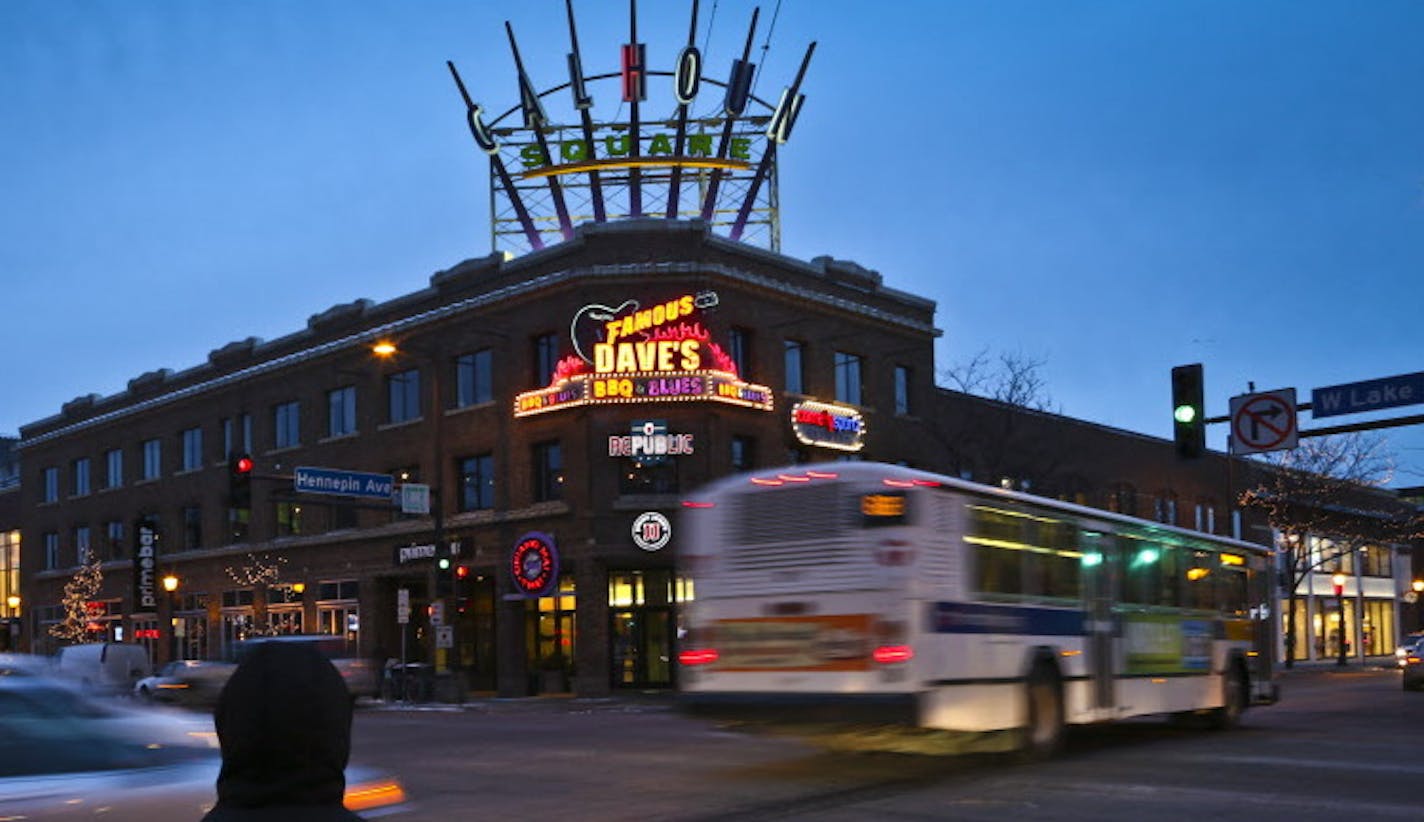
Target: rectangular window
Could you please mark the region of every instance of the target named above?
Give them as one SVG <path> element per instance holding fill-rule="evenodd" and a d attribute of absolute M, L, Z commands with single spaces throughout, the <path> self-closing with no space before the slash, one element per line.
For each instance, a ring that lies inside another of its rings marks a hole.
<path fill-rule="evenodd" d="M 60 549 L 59 534 L 56 532 L 46 532 L 42 537 L 44 549 L 44 568 L 47 570 L 53 570 L 60 567 Z"/>
<path fill-rule="evenodd" d="M 59 498 L 59 475 L 57 467 L 48 467 L 43 471 L 44 491 L 43 501 L 48 503 L 57 502 Z"/>
<path fill-rule="evenodd" d="M 734 472 L 742 472 L 751 470 L 753 466 L 754 442 L 751 437 L 734 436 L 731 441 L 731 467 Z"/>
<path fill-rule="evenodd" d="M 387 376 L 388 423 L 401 423 L 417 419 L 421 416 L 420 403 L 420 374 L 417 368 Z"/>
<path fill-rule="evenodd" d="M 195 427 L 183 431 L 181 435 L 182 455 L 182 471 L 191 471 L 200 469 L 203 464 L 203 440 L 201 428 Z"/>
<path fill-rule="evenodd" d="M 238 419 L 241 427 L 242 443 L 242 451 L 250 454 L 253 450 L 253 427 L 251 414 L 241 414 Z"/>
<path fill-rule="evenodd" d="M 90 474 L 91 461 L 87 457 L 74 460 L 71 466 L 73 483 L 72 491 L 74 496 L 86 496 L 91 493 Z"/>
<path fill-rule="evenodd" d="M 558 347 L 558 335 L 551 333 L 536 336 L 534 343 L 535 369 L 535 386 L 542 387 L 549 385 L 556 370 L 559 356 Z"/>
<path fill-rule="evenodd" d="M 106 488 L 112 489 L 121 487 L 123 483 L 123 452 L 119 449 L 114 449 L 106 452 L 107 473 L 106 478 Z"/>
<path fill-rule="evenodd" d="M 835 399 L 839 402 L 857 406 L 861 404 L 861 356 L 843 352 L 835 352 L 834 357 L 835 389 Z"/>
<path fill-rule="evenodd" d="M 345 386 L 327 392 L 328 418 L 327 436 L 332 437 L 346 436 L 356 433 L 356 391 L 354 386 Z"/>
<path fill-rule="evenodd" d="M 459 465 L 460 479 L 460 510 L 465 511 L 493 509 L 494 502 L 493 456 L 489 454 L 482 454 L 461 460 Z"/>
<path fill-rule="evenodd" d="M 243 542 L 247 539 L 250 528 L 250 508 L 228 508 L 228 517 L 229 534 L 234 542 Z"/>
<path fill-rule="evenodd" d="M 92 547 L 90 527 L 86 526 L 75 526 L 73 535 L 76 565 L 87 564 Z"/>
<path fill-rule="evenodd" d="M 465 407 L 491 401 L 493 397 L 492 390 L 492 352 L 489 348 L 462 355 L 456 359 L 456 407 Z"/>
<path fill-rule="evenodd" d="M 235 451 L 235 421 L 231 418 L 223 418 L 220 422 L 222 434 L 222 457 L 224 460 L 231 458 Z"/>
<path fill-rule="evenodd" d="M 184 550 L 194 550 L 202 548 L 201 508 L 197 506 L 185 506 L 183 510 L 184 539 L 183 546 Z"/>
<path fill-rule="evenodd" d="M 118 520 L 108 521 L 106 528 L 106 553 L 108 559 L 124 559 L 127 553 L 124 538 L 124 531 L 123 522 Z"/>
<path fill-rule="evenodd" d="M 729 330 L 727 340 L 728 346 L 727 353 L 735 365 L 739 376 L 746 377 L 748 373 L 747 367 L 750 355 L 750 332 L 744 328 L 734 327 Z"/>
<path fill-rule="evenodd" d="M 535 444 L 533 451 L 533 462 L 535 470 L 534 481 L 534 498 L 536 502 L 562 499 L 562 489 L 564 477 L 560 442 L 553 441 Z"/>
<path fill-rule="evenodd" d="M 294 447 L 300 444 L 300 402 L 293 401 L 274 406 L 274 448 L 280 448 Z"/>
<path fill-rule="evenodd" d="M 804 343 L 799 340 L 784 340 L 785 386 L 786 393 L 805 394 L 805 389 L 803 369 Z"/>
<path fill-rule="evenodd" d="M 157 480 L 161 475 L 161 441 L 157 439 L 152 439 L 144 442 L 142 446 L 143 462 L 142 480 Z"/>
<path fill-rule="evenodd" d="M 911 409 L 909 392 L 910 376 L 909 368 L 898 364 L 894 369 L 894 413 L 901 416 L 909 414 Z"/>

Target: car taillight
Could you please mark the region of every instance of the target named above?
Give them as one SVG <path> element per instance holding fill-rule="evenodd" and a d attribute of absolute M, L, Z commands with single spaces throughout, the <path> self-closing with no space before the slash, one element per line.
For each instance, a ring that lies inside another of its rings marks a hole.
<path fill-rule="evenodd" d="M 911 645 L 882 645 L 873 650 L 872 657 L 877 664 L 893 664 L 907 662 L 915 656 Z"/>
<path fill-rule="evenodd" d="M 1406 664 L 1420 664 L 1421 660 L 1421 657 L 1415 656 L 1407 656 L 1405 659 Z"/>
<path fill-rule="evenodd" d="M 679 661 L 682 665 L 689 666 L 694 666 L 710 664 L 716 662 L 720 656 L 716 649 L 706 648 L 704 649 L 692 649 L 684 650 L 679 653 Z"/>

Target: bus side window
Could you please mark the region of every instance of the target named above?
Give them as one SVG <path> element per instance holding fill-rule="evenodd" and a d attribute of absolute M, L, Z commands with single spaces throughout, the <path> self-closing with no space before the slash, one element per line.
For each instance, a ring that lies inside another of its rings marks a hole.
<path fill-rule="evenodd" d="M 1081 552 L 1077 549 L 1078 529 L 1075 524 L 1059 521 L 1041 523 L 1039 527 L 1040 545 L 1045 551 L 1043 555 L 1044 573 L 1041 592 L 1045 597 L 1078 600 L 1081 596 Z"/>
<path fill-rule="evenodd" d="M 1216 610 L 1215 592 L 1218 585 L 1219 574 L 1215 571 L 1216 555 L 1212 552 L 1201 550 L 1191 550 L 1189 566 L 1185 572 L 1187 594 L 1184 603 L 1189 608 L 1200 610 Z"/>

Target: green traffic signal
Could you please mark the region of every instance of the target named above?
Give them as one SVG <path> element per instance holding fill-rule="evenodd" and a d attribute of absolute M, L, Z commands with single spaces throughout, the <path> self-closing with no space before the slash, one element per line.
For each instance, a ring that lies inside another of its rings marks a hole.
<path fill-rule="evenodd" d="M 451 562 L 448 557 L 440 557 L 438 561 L 438 568 L 442 571 L 450 570 Z"/>
<path fill-rule="evenodd" d="M 1188 404 L 1183 404 L 1176 407 L 1173 415 L 1175 420 L 1180 423 L 1187 424 L 1191 423 L 1197 418 L 1197 410 L 1195 406 Z"/>

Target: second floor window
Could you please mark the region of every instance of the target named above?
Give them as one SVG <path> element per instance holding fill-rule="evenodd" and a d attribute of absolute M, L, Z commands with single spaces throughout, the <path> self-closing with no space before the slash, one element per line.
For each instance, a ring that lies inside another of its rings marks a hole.
<path fill-rule="evenodd" d="M 727 339 L 728 345 L 728 355 L 735 365 L 739 376 L 746 377 L 748 373 L 747 368 L 750 354 L 749 350 L 750 344 L 750 332 L 742 328 L 734 327 L 729 330 Z"/>
<path fill-rule="evenodd" d="M 44 568 L 47 570 L 53 570 L 60 567 L 60 551 L 59 534 L 55 532 L 48 532 L 43 535 L 44 555 Z"/>
<path fill-rule="evenodd" d="M 51 503 L 59 500 L 59 470 L 56 466 L 44 469 L 43 475 L 44 489 L 43 501 Z"/>
<path fill-rule="evenodd" d="M 861 405 L 861 356 L 843 352 L 835 352 L 834 358 L 835 380 L 835 399 L 840 402 L 852 405 Z"/>
<path fill-rule="evenodd" d="M 420 400 L 420 374 L 417 368 L 387 376 L 388 412 L 388 423 L 399 423 L 413 420 L 421 417 Z"/>
<path fill-rule="evenodd" d="M 460 510 L 465 511 L 490 509 L 494 507 L 494 492 L 493 459 L 492 454 L 483 454 L 460 460 Z"/>
<path fill-rule="evenodd" d="M 161 475 L 161 441 L 153 439 L 144 442 L 142 447 L 143 459 L 143 466 L 142 479 L 147 480 L 158 479 Z"/>
<path fill-rule="evenodd" d="M 331 390 L 327 393 L 328 415 L 328 425 L 327 436 L 332 437 L 346 436 L 356 433 L 356 391 L 354 386 L 347 386 Z"/>
<path fill-rule="evenodd" d="M 106 479 L 106 488 L 117 488 L 123 485 L 123 450 L 115 449 L 106 453 L 107 474 Z"/>
<path fill-rule="evenodd" d="M 300 403 L 296 401 L 275 405 L 274 412 L 274 447 L 279 448 L 293 447 L 300 444 Z"/>
<path fill-rule="evenodd" d="M 276 504 L 277 532 L 279 536 L 297 535 L 302 533 L 302 506 L 296 503 L 282 502 Z"/>
<path fill-rule="evenodd" d="M 551 382 L 557 366 L 559 356 L 558 351 L 558 336 L 552 333 L 536 336 L 534 343 L 535 369 L 535 385 L 541 387 L 547 386 Z"/>
<path fill-rule="evenodd" d="M 183 431 L 181 435 L 182 451 L 182 471 L 188 471 L 196 470 L 202 467 L 203 451 L 203 440 L 201 428 L 194 427 Z"/>
<path fill-rule="evenodd" d="M 201 509 L 197 506 L 188 506 L 183 508 L 184 539 L 183 546 L 184 550 L 194 550 L 202 547 Z"/>
<path fill-rule="evenodd" d="M 106 528 L 106 551 L 108 559 L 123 559 L 126 555 L 124 540 L 124 529 L 123 522 L 119 520 L 108 521 Z"/>
<path fill-rule="evenodd" d="M 88 457 L 75 460 L 72 464 L 73 486 L 73 496 L 86 496 L 91 492 L 90 477 L 90 471 L 91 461 Z"/>
<path fill-rule="evenodd" d="M 562 489 L 564 480 L 561 447 L 557 441 L 535 444 L 534 449 L 534 498 L 535 502 L 558 500 L 562 498 Z"/>
<path fill-rule="evenodd" d="M 464 407 L 491 401 L 493 397 L 491 373 L 492 367 L 492 353 L 489 348 L 460 356 L 456 360 L 456 407 Z"/>
<path fill-rule="evenodd" d="M 784 340 L 785 388 L 787 393 L 804 394 L 805 388 L 803 370 L 804 343 L 797 340 Z"/>
<path fill-rule="evenodd" d="M 76 565 L 81 565 L 87 563 L 90 557 L 90 553 L 92 549 L 90 528 L 87 526 L 77 526 L 74 530 L 74 542 Z"/>
<path fill-rule="evenodd" d="M 908 367 L 897 365 L 894 369 L 894 409 L 896 415 L 906 415 L 910 413 L 910 399 L 909 395 L 910 373 Z"/>

